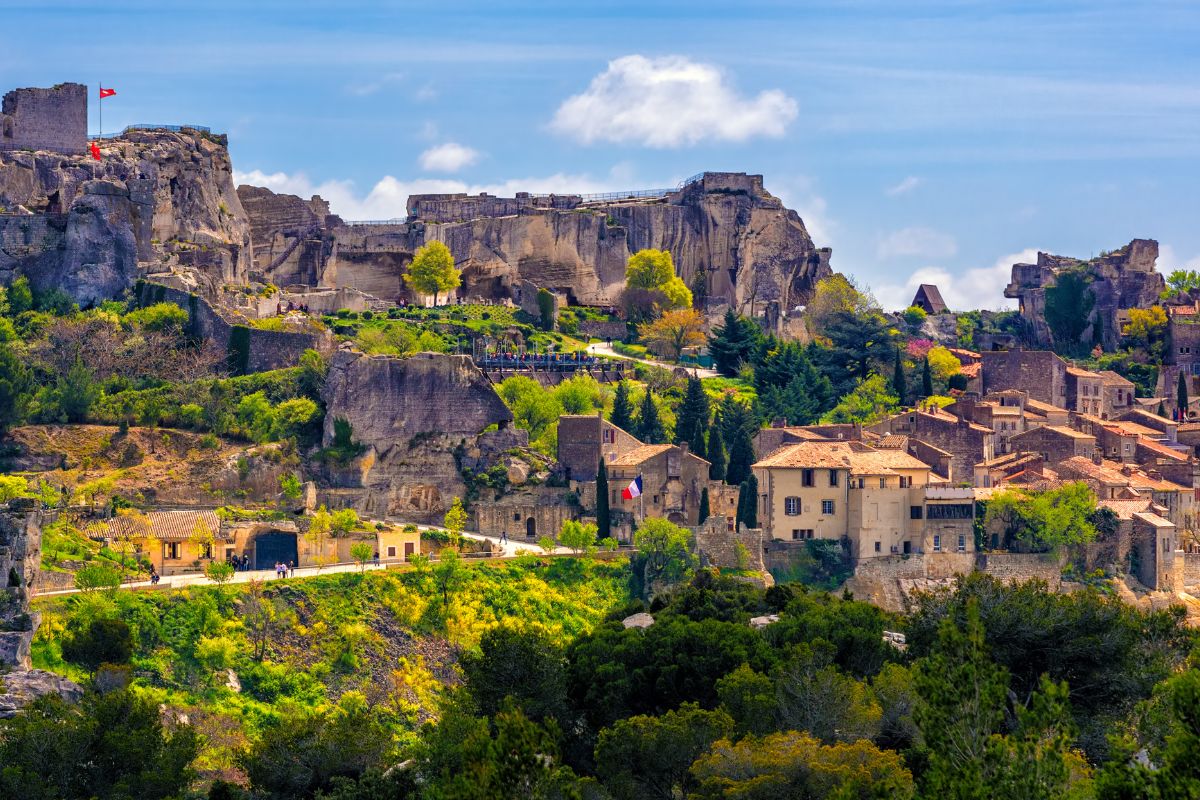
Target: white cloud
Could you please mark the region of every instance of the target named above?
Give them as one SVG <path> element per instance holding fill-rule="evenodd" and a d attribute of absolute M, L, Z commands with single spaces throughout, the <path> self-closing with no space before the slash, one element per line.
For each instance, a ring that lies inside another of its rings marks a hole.
<path fill-rule="evenodd" d="M 798 213 L 815 245 L 819 247 L 833 246 L 834 236 L 838 224 L 828 213 L 828 204 L 825 198 L 817 193 L 815 182 L 805 175 L 793 178 L 771 179 L 771 190 L 781 201 L 785 207 L 794 210 Z"/>
<path fill-rule="evenodd" d="M 1188 259 L 1180 258 L 1172 246 L 1164 243 L 1160 245 L 1157 263 L 1158 271 L 1166 275 L 1175 270 L 1200 270 L 1200 254 Z"/>
<path fill-rule="evenodd" d="M 889 233 L 877 245 L 877 256 L 882 259 L 901 257 L 943 258 L 953 256 L 957 251 L 957 243 L 951 235 L 927 227 L 909 227 Z"/>
<path fill-rule="evenodd" d="M 752 98 L 741 96 L 719 67 L 676 56 L 652 58 L 633 54 L 609 62 L 607 69 L 592 80 L 586 91 L 568 98 L 557 110 L 550 128 L 587 144 L 602 141 L 639 144 L 649 147 L 663 148 L 694 144 L 706 140 L 741 142 L 756 136 L 780 137 L 797 114 L 797 103 L 780 90 L 767 90 Z"/>
<path fill-rule="evenodd" d="M 1011 266 L 1016 263 L 1032 263 L 1036 261 L 1038 251 L 1031 248 L 999 257 L 991 266 L 971 268 L 961 272 L 952 272 L 944 267 L 934 266 L 923 267 L 913 272 L 904 284 L 884 284 L 877 287 L 875 295 L 885 309 L 894 310 L 905 308 L 910 304 L 919 285 L 926 282 L 937 285 L 949 308 L 954 311 L 981 309 L 995 310 L 1016 308 L 1016 301 L 1003 297 L 1003 291 L 1011 279 Z"/>
<path fill-rule="evenodd" d="M 414 93 L 414 99 L 419 102 L 428 102 L 437 98 L 438 92 L 434 86 L 430 83 L 426 83 Z"/>
<path fill-rule="evenodd" d="M 907 176 L 898 183 L 885 189 L 885 195 L 894 197 L 906 194 L 917 188 L 922 182 L 921 178 L 914 176 Z"/>
<path fill-rule="evenodd" d="M 479 159 L 480 153 L 476 150 L 454 142 L 449 142 L 429 148 L 420 154 L 418 161 L 423 170 L 437 172 L 457 172 L 466 167 L 475 164 Z"/>
<path fill-rule="evenodd" d="M 406 77 L 404 72 L 393 72 L 383 74 L 370 79 L 357 82 L 345 87 L 348 93 L 355 96 L 371 96 L 391 84 L 403 81 Z"/>
<path fill-rule="evenodd" d="M 461 180 L 445 178 L 423 178 L 405 181 L 389 175 L 382 178 L 364 195 L 357 191 L 353 182 L 348 180 L 331 180 L 316 184 L 303 173 L 265 173 L 259 170 L 244 172 L 234 170 L 234 183 L 266 187 L 278 193 L 294 194 L 306 198 L 318 194 L 330 203 L 331 210 L 346 220 L 403 219 L 407 214 L 406 204 L 409 194 L 444 193 L 463 193 L 476 194 L 484 192 L 498 196 L 513 196 L 518 190 L 539 193 L 594 193 L 627 188 L 608 179 L 597 180 L 586 175 L 573 175 L 559 172 L 548 176 L 510 179 L 499 183 L 471 184 Z"/>

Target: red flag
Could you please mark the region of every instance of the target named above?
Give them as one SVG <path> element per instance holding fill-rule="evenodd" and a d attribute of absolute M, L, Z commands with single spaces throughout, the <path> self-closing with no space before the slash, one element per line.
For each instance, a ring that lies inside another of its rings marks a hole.
<path fill-rule="evenodd" d="M 99 95 L 100 99 L 103 99 L 115 95 L 116 93 L 115 89 L 101 87 L 99 91 Z"/>
<path fill-rule="evenodd" d="M 98 161 L 101 160 L 101 153 L 98 144 L 95 142 L 90 142 L 90 152 L 93 158 Z"/>

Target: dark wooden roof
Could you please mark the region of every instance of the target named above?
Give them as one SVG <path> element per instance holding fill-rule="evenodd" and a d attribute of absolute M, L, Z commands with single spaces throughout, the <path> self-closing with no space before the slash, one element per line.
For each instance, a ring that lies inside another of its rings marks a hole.
<path fill-rule="evenodd" d="M 948 308 L 941 295 L 937 286 L 932 284 L 921 284 L 918 288 L 911 305 L 922 307 L 928 313 L 936 314 L 946 312 Z"/>

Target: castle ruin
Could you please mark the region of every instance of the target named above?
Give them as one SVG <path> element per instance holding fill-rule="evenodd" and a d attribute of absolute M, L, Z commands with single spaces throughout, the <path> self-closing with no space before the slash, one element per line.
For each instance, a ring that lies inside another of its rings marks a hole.
<path fill-rule="evenodd" d="M 46 150 L 73 155 L 82 155 L 87 151 L 88 91 L 86 86 L 76 83 L 63 83 L 50 88 L 24 88 L 12 90 L 4 95 L 0 112 L 0 151 L 29 150 Z"/>

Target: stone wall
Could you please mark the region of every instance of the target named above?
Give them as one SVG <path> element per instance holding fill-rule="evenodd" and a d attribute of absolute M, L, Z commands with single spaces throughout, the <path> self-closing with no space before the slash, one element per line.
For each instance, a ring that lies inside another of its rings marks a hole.
<path fill-rule="evenodd" d="M 1200 585 L 1200 552 L 1183 552 L 1178 559 L 1182 561 L 1181 575 L 1180 576 L 1183 582 L 1183 588 Z"/>
<path fill-rule="evenodd" d="M 36 581 L 40 563 L 41 530 L 42 518 L 41 512 L 34 510 L 17 510 L 17 504 L 27 504 L 31 501 L 14 501 L 0 515 L 0 669 L 11 666 L 27 670 L 30 666 L 30 648 L 37 621 L 28 611 L 30 588 Z"/>
<path fill-rule="evenodd" d="M 588 337 L 606 340 L 622 340 L 627 334 L 627 324 L 622 321 L 610 321 L 584 320 L 579 323 L 579 334 L 584 337 Z"/>
<path fill-rule="evenodd" d="M 296 366 L 303 353 L 309 349 L 326 352 L 332 347 L 332 338 L 328 331 L 316 332 L 298 332 L 265 330 L 232 323 L 224 318 L 207 300 L 185 290 L 156 283 L 144 282 L 137 286 L 137 298 L 140 305 L 148 305 L 159 302 L 171 302 L 189 312 L 189 335 L 209 340 L 217 347 L 229 353 L 229 365 L 234 374 L 246 374 Z"/>
<path fill-rule="evenodd" d="M 499 536 L 505 533 L 509 539 L 535 542 L 542 536 L 557 537 L 565 521 L 580 518 L 580 504 L 572 499 L 572 493 L 562 488 L 541 487 L 506 496 L 497 501 L 476 503 L 474 507 L 477 532 L 489 536 Z"/>
<path fill-rule="evenodd" d="M 731 518 L 723 516 L 710 516 L 704 523 L 691 529 L 695 537 L 696 547 L 702 565 L 731 569 L 748 569 L 767 572 L 763 557 L 764 549 L 764 537 L 762 528 L 749 529 L 743 524 L 738 524 L 735 529 Z"/>
<path fill-rule="evenodd" d="M 459 222 L 484 217 L 515 216 L 530 209 L 547 209 L 570 210 L 579 206 L 583 199 L 577 195 L 561 195 L 535 196 L 525 192 L 519 192 L 512 198 L 502 198 L 483 193 L 478 195 L 456 194 L 440 194 L 410 195 L 407 202 L 408 221 L 441 222 Z"/>
<path fill-rule="evenodd" d="M 5 94 L 0 109 L 0 150 L 44 150 L 73 155 L 85 153 L 87 148 L 87 116 L 88 88 L 78 83 L 64 83 L 48 89 L 38 88 L 16 89 Z"/>
<path fill-rule="evenodd" d="M 1012 350 L 1008 351 L 991 351 L 982 353 L 982 389 L 984 394 L 1003 390 L 1014 389 L 1026 392 L 1031 398 L 1063 408 L 1067 404 L 1066 367 L 1062 359 L 1051 351 L 1034 351 Z"/>

